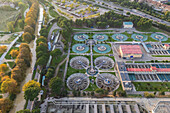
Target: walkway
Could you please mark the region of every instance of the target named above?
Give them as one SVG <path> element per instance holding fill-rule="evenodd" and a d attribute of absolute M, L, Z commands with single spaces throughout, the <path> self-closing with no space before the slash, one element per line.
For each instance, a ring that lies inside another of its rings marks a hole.
<path fill-rule="evenodd" d="M 49 43 L 50 41 L 51 35 L 53 31 L 57 29 L 61 29 L 57 24 L 57 22 L 55 22 L 51 28 L 48 34 L 48 39 L 47 37 L 48 41 Z"/>
<path fill-rule="evenodd" d="M 64 83 L 65 81 L 65 77 L 66 78 L 67 71 L 69 60 L 70 53 L 71 43 L 69 42 L 68 54 L 66 58 L 67 60 L 65 66 L 64 74 L 63 79 Z M 64 85 L 65 85 L 66 84 L 64 84 Z"/>
<path fill-rule="evenodd" d="M 3 60 L 11 48 L 16 42 L 19 38 L 21 35 L 22 37 L 22 33 L 16 37 L 10 44 L 7 49 L 5 53 L 1 56 L 0 60 L 0 64 L 4 63 L 3 62 Z"/>
<path fill-rule="evenodd" d="M 55 71 L 55 78 L 58 74 L 58 73 L 60 66 L 67 60 L 67 56 L 63 61 L 59 63 Z"/>
<path fill-rule="evenodd" d="M 18 93 L 14 102 L 14 106 L 12 110 L 11 109 L 10 113 L 16 113 L 18 111 L 23 109 L 26 102 L 26 100 L 24 98 L 24 91 L 23 93 L 22 88 L 24 85 L 26 83 L 30 80 L 32 79 L 32 75 L 34 67 L 36 60 L 36 51 L 35 53 L 36 44 L 33 44 L 36 42 L 36 38 L 33 43 L 33 40 L 30 44 L 30 47 L 32 55 L 32 60 L 30 68 L 27 69 L 26 74 L 27 75 L 25 79 L 21 84 L 20 86 L 20 90 L 21 92 L 19 94 Z"/>
<path fill-rule="evenodd" d="M 21 84 L 20 86 L 20 90 L 21 92 L 19 94 L 18 93 L 14 102 L 14 106 L 12 110 L 11 109 L 10 113 L 15 113 L 20 110 L 24 109 L 24 104 L 25 106 L 26 100 L 24 98 L 24 92 L 22 90 L 22 86 L 23 88 L 24 84 L 31 80 L 32 80 L 32 76 L 34 68 L 36 61 L 36 50 L 35 52 L 36 48 L 36 42 L 37 36 L 34 41 L 33 41 L 29 44 L 30 46 L 31 51 L 32 55 L 32 60 L 30 68 L 27 69 L 26 75 L 27 75 L 25 79 Z M 38 32 L 38 27 L 36 27 L 35 33 L 36 37 L 37 35 L 39 31 Z M 29 104 L 28 105 L 29 107 Z M 31 107 L 31 104 L 30 105 Z"/>

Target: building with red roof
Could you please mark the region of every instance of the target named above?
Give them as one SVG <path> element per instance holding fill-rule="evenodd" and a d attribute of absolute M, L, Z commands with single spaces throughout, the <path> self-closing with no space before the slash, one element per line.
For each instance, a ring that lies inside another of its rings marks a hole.
<path fill-rule="evenodd" d="M 160 68 L 153 67 L 149 68 L 127 68 L 127 71 L 134 72 L 154 72 L 152 71 L 157 72 L 170 72 L 170 68 Z"/>
<path fill-rule="evenodd" d="M 121 57 L 132 58 L 132 57 L 135 58 L 141 58 L 143 53 L 142 53 L 141 49 L 139 45 L 120 45 L 119 48 Z"/>
<path fill-rule="evenodd" d="M 167 50 L 170 48 L 170 45 L 168 44 L 164 44 L 163 48 Z"/>

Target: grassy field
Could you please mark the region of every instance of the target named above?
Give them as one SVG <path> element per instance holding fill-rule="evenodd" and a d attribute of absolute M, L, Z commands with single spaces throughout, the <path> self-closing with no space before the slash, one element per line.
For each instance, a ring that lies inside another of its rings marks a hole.
<path fill-rule="evenodd" d="M 13 68 L 15 64 L 15 62 L 6 62 L 9 64 L 10 68 Z"/>
<path fill-rule="evenodd" d="M 143 83 L 139 82 L 133 82 L 133 83 L 135 86 L 137 91 L 170 91 L 170 82 L 162 82 L 164 83 L 160 82 L 141 82 Z"/>
<path fill-rule="evenodd" d="M 16 18 L 14 18 L 18 13 L 18 11 L 14 10 L 12 11 L 8 11 L 0 10 L 0 31 L 5 31 L 7 28 L 7 22 L 12 21 Z"/>
<path fill-rule="evenodd" d="M 5 57 L 7 59 L 11 59 L 10 53 L 12 49 L 19 50 L 19 48 L 17 47 L 12 47 L 9 51 Z M 14 57 L 14 59 L 15 59 L 15 58 Z"/>
<path fill-rule="evenodd" d="M 168 35 L 170 35 L 170 33 L 161 29 L 154 27 L 149 28 L 151 29 L 139 29 L 137 28 L 138 31 L 147 32 L 162 32 Z"/>
<path fill-rule="evenodd" d="M 10 43 L 17 37 L 13 35 L 11 37 L 6 40 L 4 40 L 0 41 L 0 43 Z"/>
<path fill-rule="evenodd" d="M 170 55 L 152 55 L 152 57 L 170 57 Z"/>

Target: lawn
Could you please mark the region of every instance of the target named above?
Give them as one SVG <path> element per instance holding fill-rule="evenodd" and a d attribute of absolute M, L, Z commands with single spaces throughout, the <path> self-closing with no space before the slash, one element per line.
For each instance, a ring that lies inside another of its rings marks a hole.
<path fill-rule="evenodd" d="M 11 43 L 17 36 L 12 35 L 11 37 L 6 40 L 0 41 L 0 43 Z"/>
<path fill-rule="evenodd" d="M 1 55 L 0 53 L 0 57 L 4 54 L 2 53 Z"/>
<path fill-rule="evenodd" d="M 98 88 L 96 84 L 95 85 L 95 81 L 94 84 L 90 83 L 88 88 L 83 91 L 94 91 Z"/>
<path fill-rule="evenodd" d="M 86 71 L 87 70 L 83 69 L 78 70 L 80 69 L 76 69 L 72 68 L 69 64 L 67 70 L 66 81 L 67 79 L 70 75 L 71 75 L 75 73 L 84 73 L 85 75 Z"/>
<path fill-rule="evenodd" d="M 17 16 L 19 12 L 15 10 L 9 11 L 0 9 L 0 21 L 1 19 L 0 24 L 0 31 L 5 31 L 7 28 L 7 22 L 12 21 L 14 21 L 16 16 Z"/>
<path fill-rule="evenodd" d="M 152 57 L 170 57 L 170 55 L 152 55 Z"/>
<path fill-rule="evenodd" d="M 57 67 L 58 64 L 63 61 L 66 57 L 66 55 L 62 55 L 64 56 L 57 56 L 57 58 L 52 57 L 54 58 L 52 58 L 52 62 L 51 62 L 50 66 L 55 67 Z"/>
<path fill-rule="evenodd" d="M 133 83 L 135 86 L 137 91 L 170 91 L 170 82 L 133 82 Z"/>
<path fill-rule="evenodd" d="M 64 62 L 60 67 L 58 73 L 58 75 L 56 75 L 62 79 L 63 79 L 63 78 L 65 67 L 66 62 Z"/>
<path fill-rule="evenodd" d="M 9 64 L 10 68 L 14 68 L 15 64 L 15 62 L 6 62 Z"/>
<path fill-rule="evenodd" d="M 167 41 L 161 41 L 164 43 L 170 43 L 170 39 L 169 37 Z"/>
<path fill-rule="evenodd" d="M 150 31 L 148 32 L 162 32 L 168 35 L 170 35 L 170 33 L 161 29 L 157 28 L 152 26 L 150 29 L 141 29 L 137 28 L 138 31 L 146 32 Z"/>
<path fill-rule="evenodd" d="M 145 63 L 145 61 L 135 61 L 135 63 Z"/>
<path fill-rule="evenodd" d="M 5 57 L 7 59 L 11 59 L 10 53 L 12 49 L 19 50 L 19 48 L 17 47 L 12 47 L 9 51 Z M 14 59 L 15 59 L 15 58 L 14 57 Z"/>

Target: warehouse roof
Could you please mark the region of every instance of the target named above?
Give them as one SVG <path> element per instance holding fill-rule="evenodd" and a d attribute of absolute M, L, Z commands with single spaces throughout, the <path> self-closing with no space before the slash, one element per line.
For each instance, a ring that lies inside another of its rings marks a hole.
<path fill-rule="evenodd" d="M 120 45 L 120 48 L 124 55 L 125 54 L 142 54 L 142 53 L 141 49 L 139 45 Z"/>

